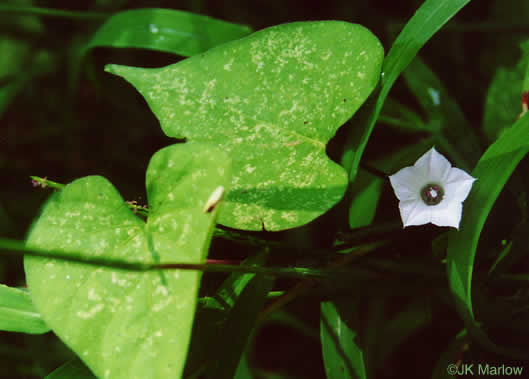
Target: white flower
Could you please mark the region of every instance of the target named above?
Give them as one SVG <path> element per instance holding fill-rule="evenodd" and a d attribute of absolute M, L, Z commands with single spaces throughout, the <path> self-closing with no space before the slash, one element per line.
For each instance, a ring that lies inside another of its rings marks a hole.
<path fill-rule="evenodd" d="M 448 160 L 442 155 L 432 148 L 416 161 L 414 166 L 406 167 L 389 177 L 396 196 L 399 200 L 399 208 L 404 227 L 432 223 L 439 226 L 450 226 L 458 229 L 462 214 L 462 203 L 468 195 L 475 179 L 464 171 L 457 168 L 453 168 Z"/>

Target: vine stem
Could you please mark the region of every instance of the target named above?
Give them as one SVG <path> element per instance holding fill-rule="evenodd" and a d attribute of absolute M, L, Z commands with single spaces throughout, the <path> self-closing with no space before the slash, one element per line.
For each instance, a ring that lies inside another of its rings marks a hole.
<path fill-rule="evenodd" d="M 152 263 L 130 262 L 117 259 L 93 257 L 84 256 L 79 253 L 72 253 L 53 251 L 27 247 L 23 242 L 4 238 L 0 238 L 0 253 L 8 255 L 23 256 L 25 255 L 29 256 L 54 259 L 78 263 L 106 267 L 121 270 L 136 271 L 173 270 L 177 269 L 186 270 L 193 270 L 207 272 L 233 272 L 248 273 L 297 278 L 322 278 L 333 274 L 326 269 L 321 269 L 298 267 L 272 267 L 242 266 L 237 264 L 213 263 L 166 263 L 160 264 Z M 366 244 L 358 251 L 370 251 L 379 246 L 379 244 Z M 352 256 L 356 254 L 347 254 Z"/>
<path fill-rule="evenodd" d="M 38 186 L 44 188 L 48 187 L 53 188 L 60 190 L 64 189 L 66 185 L 56 182 L 50 180 L 45 177 L 33 176 L 29 176 L 31 177 L 33 186 L 37 187 Z"/>
<path fill-rule="evenodd" d="M 283 294 L 274 300 L 261 311 L 256 322 L 261 322 L 271 313 L 279 309 L 292 301 L 300 295 L 308 291 L 316 282 L 312 278 L 307 278 L 295 284 L 294 287 L 288 290 Z M 353 253 L 347 254 L 331 263 L 326 268 L 330 270 L 342 267 L 358 257 L 368 252 L 365 250 L 359 250 Z"/>
<path fill-rule="evenodd" d="M 244 233 L 240 231 L 223 229 L 217 226 L 215 229 L 214 237 L 216 237 L 238 242 L 253 246 L 265 246 L 281 248 L 294 248 L 295 246 L 276 241 L 268 240 Z M 39 186 L 43 188 L 49 187 L 59 190 L 64 189 L 67 185 L 50 180 L 46 177 L 30 176 L 33 186 L 35 187 Z M 147 205 L 139 205 L 136 201 L 125 201 L 125 203 L 134 213 L 147 218 L 149 215 L 149 209 Z M 357 248 L 363 248 L 367 245 L 360 243 L 354 244 L 340 245 L 336 243 L 333 252 L 347 254 Z M 383 241 L 378 237 L 379 247 L 390 242 L 391 241 Z M 369 235 L 370 226 L 365 232 L 365 233 Z M 381 173 L 382 178 L 385 174 L 387 180 L 387 176 L 385 173 Z"/>
<path fill-rule="evenodd" d="M 359 165 L 360 167 L 372 174 L 384 180 L 388 180 L 389 174 L 386 173 L 374 167 L 364 163 L 361 161 Z"/>

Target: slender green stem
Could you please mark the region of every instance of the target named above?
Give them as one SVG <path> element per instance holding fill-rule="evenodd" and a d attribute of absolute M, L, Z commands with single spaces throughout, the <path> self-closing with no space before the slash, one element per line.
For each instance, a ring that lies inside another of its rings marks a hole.
<path fill-rule="evenodd" d="M 77 252 L 72 252 L 52 251 L 35 248 L 27 247 L 23 242 L 4 238 L 0 238 L 0 254 L 19 256 L 29 256 L 56 259 L 71 262 L 111 268 L 118 270 L 139 271 L 170 270 L 180 269 L 183 270 L 191 270 L 207 272 L 233 272 L 248 273 L 297 278 L 321 278 L 335 275 L 338 271 L 331 268 L 285 267 L 265 267 L 225 264 L 191 263 L 166 263 L 162 264 L 135 262 L 129 262 L 118 259 L 85 256 Z M 363 249 L 357 249 L 356 252 L 364 250 L 371 250 L 377 246 L 377 244 L 365 245 Z M 352 268 L 346 271 L 348 275 L 354 276 L 357 268 Z"/>
<path fill-rule="evenodd" d="M 282 242 L 269 240 L 253 236 L 247 233 L 242 233 L 238 231 L 225 229 L 216 227 L 214 237 L 221 238 L 259 247 L 265 246 L 273 248 L 294 248 L 296 247 Z M 363 243 L 360 239 L 356 239 L 356 241 L 353 245 L 350 241 L 345 245 L 335 244 L 334 251 L 340 253 L 349 253 L 357 248 L 364 249 L 373 250 L 390 242 L 386 240 L 378 240 L 376 244 L 371 243 L 367 244 Z M 43 188 L 49 187 L 61 190 L 67 185 L 56 182 L 50 180 L 46 177 L 30 176 L 35 186 L 40 186 Z M 136 201 L 126 201 L 127 206 L 134 212 L 144 217 L 148 217 L 149 211 L 147 205 L 144 206 L 138 205 Z M 307 256 L 312 253 L 321 257 L 322 250 L 314 249 L 305 251 Z M 367 168 L 373 172 L 377 171 L 380 177 L 387 179 L 387 174 L 374 168 Z"/>
<path fill-rule="evenodd" d="M 267 299 L 274 299 L 279 297 L 283 295 L 284 295 L 285 291 L 270 291 L 267 296 Z"/>
<path fill-rule="evenodd" d="M 372 174 L 384 180 L 388 180 L 388 174 L 374 167 L 364 163 L 361 161 L 359 166 L 363 169 Z"/>
<path fill-rule="evenodd" d="M 56 182 L 50 180 L 46 177 L 30 176 L 32 180 L 34 186 L 39 186 L 43 188 L 49 187 L 54 188 L 60 190 L 65 189 L 63 188 L 67 185 Z M 136 201 L 126 201 L 127 206 L 135 213 L 140 215 L 144 217 L 148 217 L 149 211 L 147 206 L 138 205 Z"/>
<path fill-rule="evenodd" d="M 251 273 L 298 278 L 313 277 L 321 277 L 329 275 L 326 270 L 309 268 L 258 267 L 254 266 L 246 266 L 223 264 L 191 263 L 172 263 L 156 264 L 136 262 L 129 262 L 117 259 L 107 258 L 89 257 L 76 253 L 58 252 L 26 247 L 24 243 L 8 239 L 0 238 L 0 253 L 8 255 L 22 256 L 24 255 L 56 259 L 78 263 L 112 268 L 121 270 L 138 271 L 169 270 L 179 269 L 184 270 L 192 270 L 208 272 L 232 272 Z"/>
<path fill-rule="evenodd" d="M 93 20 L 98 21 L 106 18 L 110 16 L 110 13 L 95 12 L 87 11 L 72 11 L 50 8 L 33 7 L 10 5 L 0 5 L 0 13 L 12 13 L 29 14 L 60 18 L 67 18 L 81 20 L 87 20 L 89 21 Z"/>
<path fill-rule="evenodd" d="M 400 128 L 403 128 L 409 130 L 416 131 L 433 132 L 433 128 L 432 128 L 427 124 L 419 124 L 407 121 L 402 120 L 402 119 L 385 115 L 381 115 L 377 118 L 379 123 L 383 123 Z"/>
<path fill-rule="evenodd" d="M 40 186 L 43 188 L 49 187 L 61 190 L 64 189 L 65 185 L 60 183 L 55 182 L 50 180 L 45 177 L 44 178 L 36 176 L 30 176 L 34 185 L 36 186 Z"/>
<path fill-rule="evenodd" d="M 309 268 L 293 268 L 271 267 L 245 266 L 218 264 L 201 264 L 174 263 L 170 264 L 155 264 L 147 266 L 147 270 L 183 269 L 188 270 L 194 270 L 208 272 L 231 272 L 250 273 L 297 278 L 314 277 L 324 277 L 329 275 L 327 271 L 325 270 Z"/>
<path fill-rule="evenodd" d="M 360 241 L 364 241 L 367 239 L 371 239 L 381 243 L 381 242 L 390 243 L 390 241 L 385 239 L 393 233 L 402 231 L 403 228 L 401 220 L 394 222 L 390 222 L 377 224 L 370 226 L 359 228 L 346 232 L 340 233 L 334 244 L 334 248 L 339 252 L 348 252 L 349 249 L 359 245 Z"/>

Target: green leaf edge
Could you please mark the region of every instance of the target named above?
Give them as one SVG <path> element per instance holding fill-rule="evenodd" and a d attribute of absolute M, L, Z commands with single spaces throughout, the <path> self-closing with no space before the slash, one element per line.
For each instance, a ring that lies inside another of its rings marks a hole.
<path fill-rule="evenodd" d="M 370 136 L 390 90 L 397 78 L 413 59 L 422 46 L 447 22 L 462 8 L 470 2 L 470 0 L 426 0 L 407 23 L 393 44 L 384 61 L 382 70 L 383 74 L 378 88 L 369 100 L 368 107 L 364 106 L 365 110 L 362 115 L 367 118 L 362 120 L 363 127 L 349 133 L 344 152 L 341 160 L 342 166 L 349 172 L 349 181 L 353 182 L 357 174 L 360 161 Z M 441 18 L 436 23 L 432 23 L 432 18 L 436 17 Z"/>
<path fill-rule="evenodd" d="M 19 288 L 15 288 L 0 284 L 0 314 L 0 330 L 12 332 L 20 332 L 30 334 L 41 334 L 46 333 L 51 330 L 44 321 L 35 307 L 31 299 L 31 296 L 28 291 Z M 13 326 L 9 321 L 9 316 L 16 316 L 13 320 L 16 326 Z M 6 304 L 6 299 L 11 301 L 12 304 Z"/>
<path fill-rule="evenodd" d="M 219 223 L 236 229 L 255 231 L 278 231 L 292 228 L 302 226 L 325 213 L 321 211 L 309 220 L 302 223 L 298 222 L 291 225 L 283 226 L 267 225 L 266 221 L 261 218 L 253 220 L 250 225 L 235 225 L 230 218 L 227 222 L 221 214 Z M 140 92 L 147 102 L 152 111 L 156 114 L 157 104 L 151 104 L 151 101 L 136 84 L 135 81 L 119 72 L 120 68 L 129 69 L 137 69 L 148 70 L 147 68 L 139 67 L 126 66 L 115 64 L 107 64 L 104 71 L 121 77 L 128 82 Z M 252 38 L 253 35 L 259 34 L 285 26 L 292 27 L 299 26 L 302 24 L 340 23 L 353 25 L 369 32 L 373 38 L 379 42 L 380 52 L 378 54 L 383 54 L 383 48 L 378 39 L 371 31 L 362 25 L 350 23 L 342 21 L 318 21 L 294 22 L 277 25 L 261 30 L 260 30 L 246 38 Z M 161 126 L 165 134 L 171 137 L 180 138 L 184 138 L 188 137 L 181 134 L 169 133 L 164 123 L 160 119 Z M 348 118 L 352 117 L 362 106 L 367 99 L 366 97 Z M 367 92 L 368 94 L 375 90 L 378 82 L 378 77 L 372 86 Z M 347 187 L 347 179 L 344 178 L 345 182 L 341 198 L 346 193 Z M 328 160 L 339 168 L 341 166 L 327 156 Z M 332 137 L 331 135 L 324 144 L 324 154 L 326 154 L 325 147 Z M 335 201 L 327 210 L 333 207 L 339 201 Z M 345 121 L 342 125 L 337 126 L 335 132 L 344 125 Z M 226 46 L 235 41 L 232 41 L 222 46 Z M 348 172 L 344 172 L 345 177 Z"/>
<path fill-rule="evenodd" d="M 448 241 L 446 267 L 450 288 L 455 300 L 456 309 L 463 320 L 470 335 L 480 342 L 484 347 L 499 354 L 525 359 L 529 358 L 529 353 L 525 353 L 512 349 L 499 346 L 492 342 L 480 327 L 474 316 L 472 305 L 471 293 L 472 271 L 479 239 L 486 220 L 496 200 L 507 181 L 520 161 L 529 151 L 529 117 L 525 116 L 520 119 L 495 142 L 488 148 L 479 161 L 472 174 L 477 180 L 464 206 L 467 211 L 462 219 L 459 231 L 450 231 Z M 489 161 L 500 158 L 503 154 L 507 156 L 495 164 Z"/>

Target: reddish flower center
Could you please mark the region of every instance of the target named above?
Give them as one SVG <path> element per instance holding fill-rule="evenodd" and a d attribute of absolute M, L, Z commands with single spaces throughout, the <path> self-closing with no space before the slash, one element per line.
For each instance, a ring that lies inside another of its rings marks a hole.
<path fill-rule="evenodd" d="M 439 184 L 429 183 L 421 189 L 421 197 L 425 204 L 431 206 L 439 204 L 442 200 L 444 195 L 444 190 Z"/>

